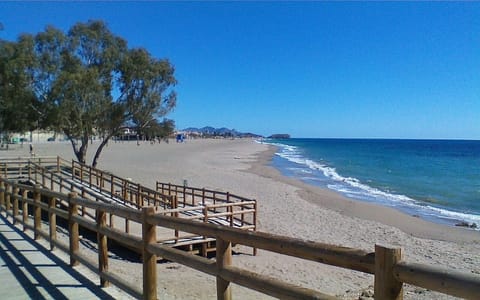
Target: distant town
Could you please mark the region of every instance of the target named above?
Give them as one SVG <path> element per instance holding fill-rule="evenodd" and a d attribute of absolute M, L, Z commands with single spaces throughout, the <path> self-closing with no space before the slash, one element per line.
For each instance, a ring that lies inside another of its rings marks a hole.
<path fill-rule="evenodd" d="M 193 127 L 186 128 L 182 130 L 175 130 L 169 133 L 167 137 L 162 137 L 162 139 L 174 138 L 181 134 L 185 138 L 195 139 L 196 138 L 265 138 L 265 136 L 249 132 L 241 132 L 234 129 L 229 129 L 224 127 L 216 128 L 209 126 L 199 128 Z M 12 144 L 31 143 L 63 141 L 68 139 L 63 134 L 52 131 L 42 130 L 35 130 L 22 133 L 14 133 L 2 136 L 2 144 Z M 149 140 L 153 138 L 141 134 L 137 134 L 136 130 L 129 128 L 125 128 L 121 134 L 115 136 L 114 140 Z M 272 134 L 266 138 L 281 139 L 290 138 L 290 134 Z M 102 139 L 99 137 L 93 136 L 93 140 Z"/>

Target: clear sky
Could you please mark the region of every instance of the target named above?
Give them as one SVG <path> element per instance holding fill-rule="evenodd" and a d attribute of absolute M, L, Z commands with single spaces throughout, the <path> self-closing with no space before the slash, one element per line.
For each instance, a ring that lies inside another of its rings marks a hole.
<path fill-rule="evenodd" d="M 114 33 L 126 39 L 131 47 L 144 47 L 156 57 L 169 59 L 176 67 L 178 106 L 168 117 L 175 120 L 178 128 L 211 126 L 224 127 L 267 135 L 274 133 L 289 133 L 295 137 L 412 138 L 445 138 L 480 139 L 480 3 L 449 3 L 347 2 L 343 3 L 309 2 L 144 2 L 0 2 L 0 21 L 3 25 L 0 38 L 14 41 L 20 33 L 36 33 L 43 30 L 48 23 L 66 31 L 76 22 L 103 19 Z"/>

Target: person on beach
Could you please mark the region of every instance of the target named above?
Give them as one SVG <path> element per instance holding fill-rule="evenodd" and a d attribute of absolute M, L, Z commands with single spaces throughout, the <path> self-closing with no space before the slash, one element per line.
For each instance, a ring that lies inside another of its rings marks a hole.
<path fill-rule="evenodd" d="M 33 149 L 33 145 L 30 143 L 29 145 L 30 155 L 33 156 L 34 154 Z"/>

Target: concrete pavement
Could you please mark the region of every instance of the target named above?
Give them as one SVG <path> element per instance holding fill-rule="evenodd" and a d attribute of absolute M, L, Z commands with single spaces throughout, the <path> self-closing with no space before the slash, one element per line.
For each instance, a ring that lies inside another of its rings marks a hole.
<path fill-rule="evenodd" d="M 84 266 L 70 267 L 67 261 L 68 256 L 60 250 L 50 251 L 31 237 L 5 219 L 5 215 L 0 215 L 0 299 L 108 299 L 133 299 L 114 286 L 102 289 L 99 285 L 99 277 Z"/>

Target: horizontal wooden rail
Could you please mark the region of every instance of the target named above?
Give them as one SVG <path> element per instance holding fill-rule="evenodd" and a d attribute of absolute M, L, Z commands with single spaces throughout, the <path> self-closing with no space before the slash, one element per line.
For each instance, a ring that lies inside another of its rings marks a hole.
<path fill-rule="evenodd" d="M 216 275 L 216 265 L 215 261 L 200 256 L 192 255 L 183 251 L 177 249 L 162 245 L 156 244 L 150 244 L 147 249 L 151 252 L 156 254 L 157 256 L 162 257 L 168 260 L 174 261 L 182 264 L 210 275 Z"/>
<path fill-rule="evenodd" d="M 202 206 L 197 206 L 193 207 L 187 207 L 181 208 L 169 209 L 157 211 L 157 213 L 162 214 L 169 214 L 177 212 L 181 212 L 198 211 L 202 210 L 205 208 Z"/>
<path fill-rule="evenodd" d="M 435 266 L 426 265 L 415 263 L 400 262 L 393 267 L 394 275 L 399 281 L 450 295 L 467 299 L 479 299 L 480 295 L 480 276 L 456 271 Z"/>
<path fill-rule="evenodd" d="M 138 222 L 142 222 L 141 214 L 138 210 L 130 208 L 117 205 L 99 202 L 96 202 L 78 197 L 73 199 L 75 204 L 87 207 L 93 209 L 97 210 L 101 210 L 115 215 L 126 218 L 132 221 Z"/>
<path fill-rule="evenodd" d="M 217 217 L 228 216 L 232 216 L 247 213 L 251 213 L 256 211 L 252 209 L 249 210 L 239 211 L 228 212 L 218 213 L 216 213 L 208 214 L 209 217 Z"/>
<path fill-rule="evenodd" d="M 301 287 L 286 283 L 273 278 L 236 267 L 228 266 L 219 271 L 219 275 L 226 279 L 226 280 L 263 293 L 277 298 L 294 300 L 299 299 L 322 299 L 329 300 L 338 298 L 310 289 Z"/>
<path fill-rule="evenodd" d="M 99 274 L 97 264 L 91 260 L 87 258 L 77 254 L 73 254 L 74 258 L 84 265 L 93 272 L 98 274 L 100 277 L 105 279 L 111 282 L 118 287 L 132 296 L 137 299 L 141 299 L 143 294 L 141 290 L 135 287 L 128 282 L 116 275 L 111 272 L 105 271 Z"/>
<path fill-rule="evenodd" d="M 216 204 L 207 205 L 208 208 L 220 208 L 229 207 L 242 206 L 253 205 L 257 203 L 254 201 L 243 201 L 241 202 L 226 203 Z"/>

